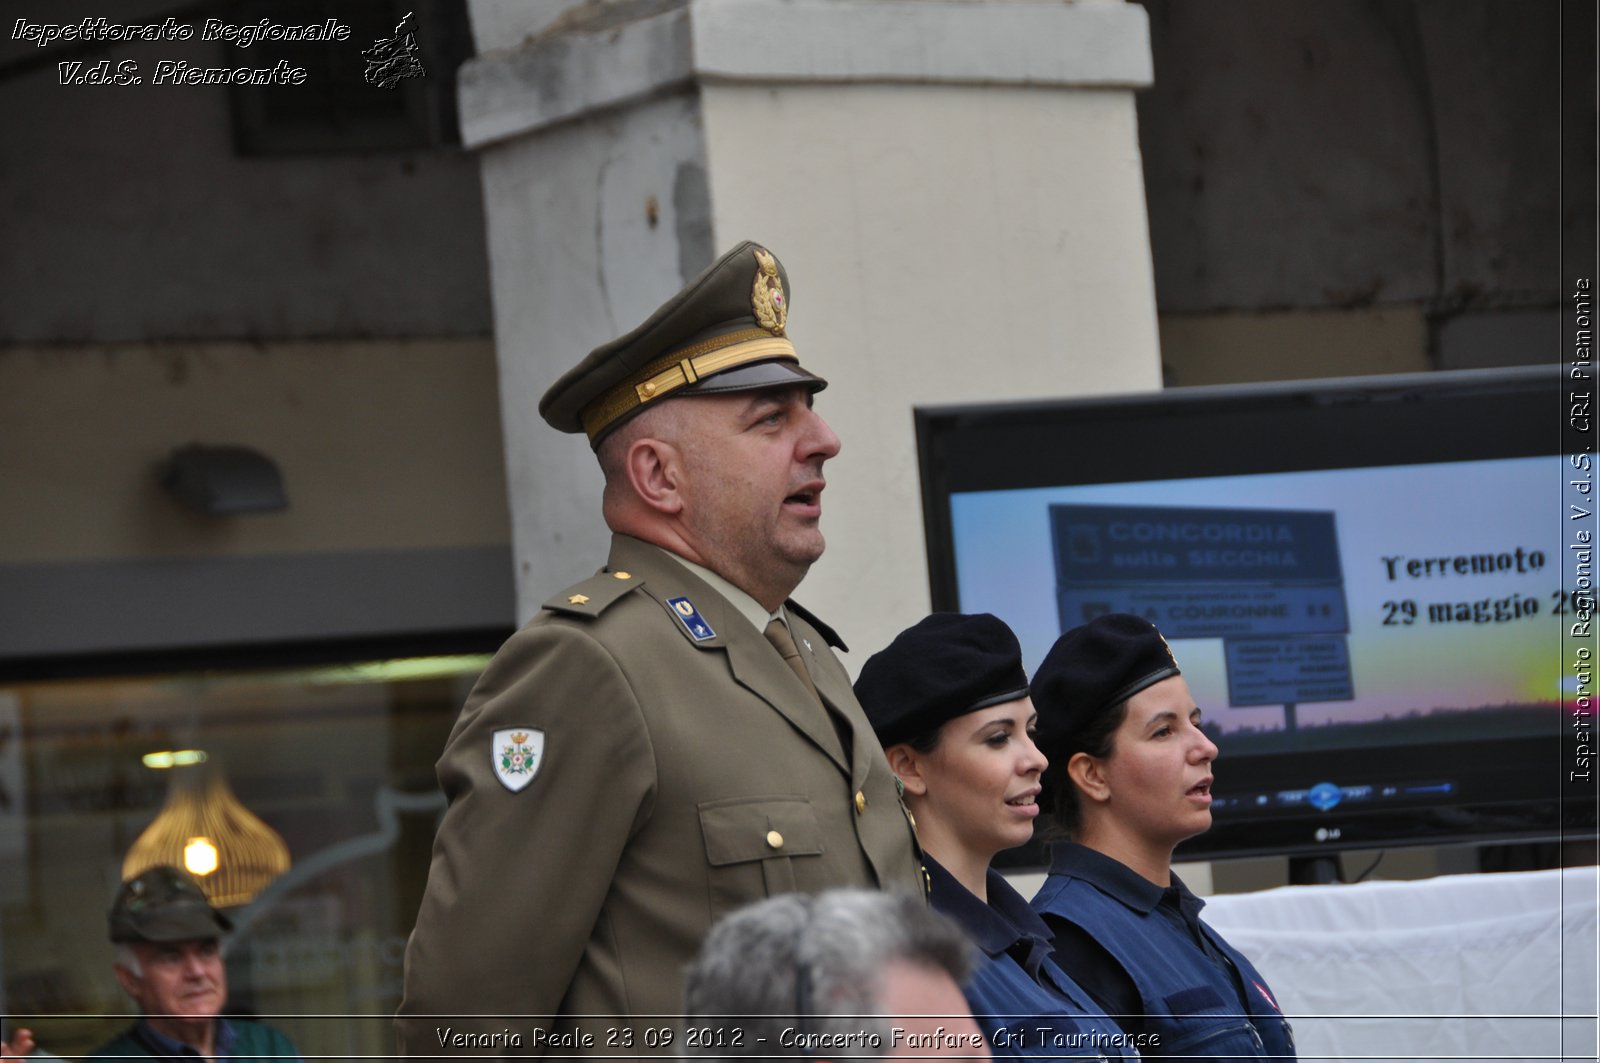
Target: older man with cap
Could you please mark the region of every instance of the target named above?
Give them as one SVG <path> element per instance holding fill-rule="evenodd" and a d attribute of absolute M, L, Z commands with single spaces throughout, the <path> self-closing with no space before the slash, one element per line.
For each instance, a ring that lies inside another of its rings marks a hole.
<path fill-rule="evenodd" d="M 123 990 L 137 1003 L 143 1016 L 134 1025 L 93 1052 L 89 1058 L 217 1059 L 238 1061 L 297 1060 L 299 1053 L 287 1036 L 264 1024 L 220 1017 L 227 998 L 226 974 L 221 951 L 221 938 L 232 928 L 228 919 L 210 906 L 199 886 L 179 868 L 156 865 L 122 884 L 109 914 L 110 938 L 116 948 L 114 973 Z"/>
<path fill-rule="evenodd" d="M 844 649 L 836 634 L 787 598 L 824 550 L 819 526 L 824 464 L 840 445 L 810 401 L 826 382 L 801 367 L 787 330 L 791 289 L 782 266 L 768 250 L 747 241 L 727 253 L 632 332 L 593 351 L 547 391 L 539 410 L 554 428 L 587 435 L 604 475 L 603 515 L 613 534 L 609 562 L 595 575 L 562 590 L 496 655 L 469 698 L 437 768 L 450 803 L 437 836 L 427 888 L 408 950 L 399 1032 L 405 1054 L 472 1051 L 644 1053 L 673 1050 L 660 1031 L 679 1009 L 682 970 L 716 917 L 746 902 L 787 891 L 853 886 L 919 889 L 914 841 L 884 757 L 829 645 Z"/>
<path fill-rule="evenodd" d="M 1056 935 L 1056 957 L 1127 1030 L 1151 1038 L 1160 1048 L 1145 1054 L 1208 1060 L 1295 1059 L 1294 1035 L 1260 972 L 1199 917 L 1203 904 L 1170 869 L 1176 844 L 1209 828 L 1215 745 L 1201 729 L 1202 715 L 1166 641 L 1148 620 L 1129 614 L 1110 614 L 1067 632 L 1056 642 L 1032 679 L 1032 699 L 1040 715 L 1040 745 L 1052 762 L 1045 782 L 1052 793 L 1057 828 L 1071 840 L 1054 845 L 1049 876 L 1031 903 Z"/>

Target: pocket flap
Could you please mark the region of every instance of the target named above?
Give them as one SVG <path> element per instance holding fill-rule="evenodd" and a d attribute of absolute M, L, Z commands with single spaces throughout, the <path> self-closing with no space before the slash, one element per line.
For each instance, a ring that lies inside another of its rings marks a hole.
<path fill-rule="evenodd" d="M 767 859 L 780 856 L 817 855 L 822 852 L 821 833 L 809 799 L 802 795 L 770 795 L 757 797 L 725 799 L 698 805 L 708 864 L 720 866 Z"/>
<path fill-rule="evenodd" d="M 1227 1003 L 1215 988 L 1205 985 L 1199 985 L 1168 995 L 1164 999 L 1172 1014 L 1180 1016 L 1208 1010 L 1223 1008 Z"/>

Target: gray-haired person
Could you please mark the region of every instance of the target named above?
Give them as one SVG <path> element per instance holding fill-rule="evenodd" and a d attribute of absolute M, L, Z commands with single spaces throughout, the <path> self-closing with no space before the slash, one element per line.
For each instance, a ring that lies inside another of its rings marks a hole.
<path fill-rule="evenodd" d="M 842 889 L 812 895 L 786 894 L 749 905 L 716 924 L 686 971 L 681 1055 L 698 1059 L 745 1060 L 754 1057 L 841 1059 L 878 1056 L 989 1059 L 991 1054 L 959 988 L 971 972 L 969 945 L 959 928 L 915 897 L 894 892 Z"/>
<path fill-rule="evenodd" d="M 268 1025 L 221 1015 L 229 994 L 222 953 L 222 939 L 233 928 L 228 918 L 211 906 L 197 882 L 179 868 L 164 865 L 149 868 L 121 885 L 109 915 L 110 939 L 115 948 L 114 974 L 125 992 L 138 1004 L 142 1016 L 135 1024 L 89 1055 L 90 1059 L 230 1060 L 234 1063 L 298 1063 L 300 1053 L 286 1035 Z"/>

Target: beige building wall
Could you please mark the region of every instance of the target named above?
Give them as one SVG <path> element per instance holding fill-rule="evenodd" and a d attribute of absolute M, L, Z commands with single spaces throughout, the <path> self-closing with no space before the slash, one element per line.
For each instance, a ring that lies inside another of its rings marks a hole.
<path fill-rule="evenodd" d="M 1429 329 L 1421 304 L 1395 304 L 1372 308 L 1344 310 L 1300 310 L 1268 312 L 1163 313 L 1159 318 L 1163 369 L 1169 387 L 1421 372 L 1435 368 L 1429 352 Z"/>
<path fill-rule="evenodd" d="M 823 525 L 830 547 L 796 596 L 837 625 L 854 650 L 848 659 L 852 669 L 930 609 L 913 410 L 918 405 L 1037 399 L 1154 389 L 1160 385 L 1154 305 L 1132 92 L 1005 85 L 709 85 L 701 92 L 717 246 L 754 234 L 782 255 L 795 289 L 792 330 L 804 362 L 831 382 L 815 401 L 843 440 L 843 452 L 828 466 Z M 786 146 L 777 165 L 768 152 L 748 150 L 779 131 Z"/>
<path fill-rule="evenodd" d="M 23 348 L 0 352 L 0 418 L 13 445 L 0 449 L 0 511 L 13 517 L 0 523 L 0 556 L 7 564 L 144 557 L 221 556 L 435 548 L 506 543 L 508 536 L 491 342 L 485 339 L 239 343 L 214 342 Z M 248 446 L 272 458 L 282 471 L 289 507 L 283 512 L 229 517 L 205 516 L 185 509 L 159 486 L 158 469 L 174 449 L 191 444 Z"/>
<path fill-rule="evenodd" d="M 0 657 L 158 651 L 498 629 L 511 622 L 509 533 L 492 342 L 485 338 L 311 341 L 121 343 L 11 347 L 0 355 L 0 579 Z M 275 512 L 208 514 L 186 508 L 160 484 L 160 469 L 176 449 L 192 444 L 248 447 L 271 459 L 281 472 L 288 508 Z"/>

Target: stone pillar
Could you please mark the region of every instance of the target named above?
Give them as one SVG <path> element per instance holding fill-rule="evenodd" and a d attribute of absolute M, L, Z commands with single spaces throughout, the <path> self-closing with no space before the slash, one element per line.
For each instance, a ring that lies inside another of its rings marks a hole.
<path fill-rule="evenodd" d="M 482 160 L 521 615 L 604 560 L 599 473 L 585 440 L 550 431 L 534 408 L 545 387 L 589 349 L 631 327 L 729 245 L 747 237 L 767 244 L 784 260 L 792 282 L 791 332 L 804 363 L 833 382 L 817 404 L 845 443 L 829 468 L 823 523 L 830 548 L 795 596 L 834 624 L 852 645 L 852 667 L 929 609 L 912 406 L 1057 397 L 1151 389 L 1160 385 L 1155 303 L 1133 91 L 1152 80 L 1145 11 L 1121 0 L 625 0 L 571 6 L 474 0 L 480 55 L 460 75 L 463 140 Z"/>

